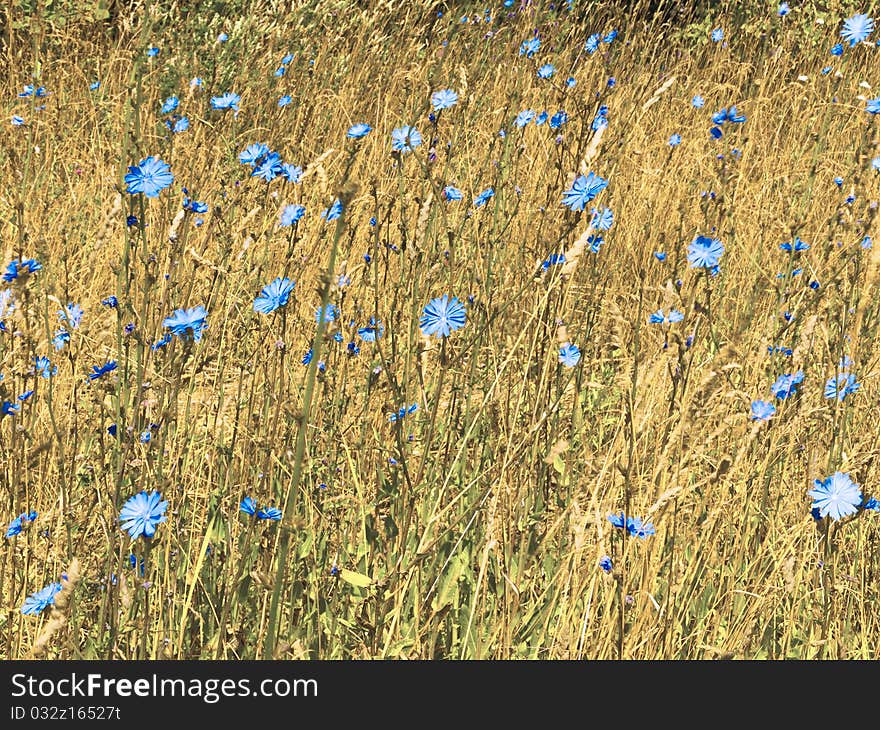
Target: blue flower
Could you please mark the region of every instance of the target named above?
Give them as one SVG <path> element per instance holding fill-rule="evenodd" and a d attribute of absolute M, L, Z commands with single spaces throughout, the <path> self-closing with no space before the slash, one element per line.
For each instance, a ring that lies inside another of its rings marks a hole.
<path fill-rule="evenodd" d="M 75 303 L 68 303 L 65 309 L 58 312 L 60 321 L 64 324 L 65 320 L 69 326 L 74 329 L 78 328 L 84 313 L 82 307 Z"/>
<path fill-rule="evenodd" d="M 364 123 L 357 123 L 348 128 L 347 137 L 353 139 L 360 139 L 366 136 L 372 129 L 371 125 Z"/>
<path fill-rule="evenodd" d="M 338 314 L 338 308 L 332 303 L 328 303 L 323 311 L 323 319 L 326 324 L 334 321 Z M 322 317 L 322 308 L 318 307 L 315 312 L 315 316 L 316 322 L 320 322 Z"/>
<path fill-rule="evenodd" d="M 171 341 L 172 337 L 170 333 L 165 333 L 165 335 L 159 340 L 154 343 L 150 346 L 151 350 L 155 352 L 168 345 Z"/>
<path fill-rule="evenodd" d="M 600 212 L 595 209 L 592 210 L 593 216 L 591 220 L 590 226 L 598 230 L 609 230 L 612 226 L 614 222 L 614 215 L 612 210 L 605 206 Z"/>
<path fill-rule="evenodd" d="M 34 259 L 20 260 L 17 259 L 10 262 L 7 267 L 5 272 L 2 277 L 5 282 L 13 282 L 18 278 L 42 270 L 42 265 Z"/>
<path fill-rule="evenodd" d="M 169 114 L 175 111 L 179 104 L 179 99 L 175 96 L 171 96 L 166 99 L 163 104 L 161 108 L 161 113 L 165 114 Z"/>
<path fill-rule="evenodd" d="M 329 208 L 325 209 L 321 214 L 321 217 L 326 219 L 328 222 L 339 218 L 343 211 L 343 206 L 340 200 L 336 199 Z"/>
<path fill-rule="evenodd" d="M 265 314 L 268 314 L 287 304 L 290 295 L 296 283 L 287 278 L 278 277 L 269 284 L 263 288 L 259 296 L 254 300 L 253 305 L 254 311 Z"/>
<path fill-rule="evenodd" d="M 839 401 L 843 401 L 847 394 L 856 392 L 860 388 L 860 384 L 856 380 L 856 376 L 851 373 L 841 373 L 827 380 L 824 391 L 824 397 L 829 398 L 835 398 Z"/>
<path fill-rule="evenodd" d="M 571 368 L 577 365 L 581 357 L 581 352 L 577 346 L 571 343 L 565 343 L 560 349 L 558 358 L 560 363 L 567 367 Z"/>
<path fill-rule="evenodd" d="M 405 416 L 413 413 L 417 410 L 418 406 L 416 403 L 414 403 L 408 407 L 405 405 L 400 408 L 397 413 L 393 413 L 389 415 L 389 421 L 393 423 L 403 419 Z"/>
<path fill-rule="evenodd" d="M 550 118 L 549 125 L 551 129 L 556 129 L 560 127 L 568 121 L 568 115 L 564 110 L 560 110 Z"/>
<path fill-rule="evenodd" d="M 765 421 L 772 417 L 776 412 L 776 408 L 772 403 L 761 400 L 754 400 L 751 405 L 751 413 L 750 418 L 753 420 Z"/>
<path fill-rule="evenodd" d="M 535 119 L 535 125 L 539 126 L 544 124 L 548 118 L 548 114 L 546 111 L 542 111 Z"/>
<path fill-rule="evenodd" d="M 591 55 L 597 51 L 602 40 L 601 34 L 591 34 L 588 38 L 585 44 L 585 50 Z"/>
<path fill-rule="evenodd" d="M 255 500 L 252 497 L 248 496 L 241 501 L 240 506 L 240 511 L 251 516 L 255 514 L 257 508 Z"/>
<path fill-rule="evenodd" d="M 551 254 L 542 264 L 542 269 L 547 270 L 551 266 L 564 264 L 566 261 L 565 255 L 562 253 L 558 254 Z"/>
<path fill-rule="evenodd" d="M 276 152 L 271 152 L 255 165 L 251 175 L 253 177 L 258 177 L 268 182 L 283 172 L 283 164 L 279 154 Z"/>
<path fill-rule="evenodd" d="M 381 322 L 373 317 L 371 317 L 368 326 L 358 328 L 357 333 L 364 342 L 373 342 L 382 337 L 384 333 L 384 327 Z"/>
<path fill-rule="evenodd" d="M 838 43 L 833 46 L 830 50 L 830 54 L 837 57 L 842 56 L 844 49 L 842 44 Z"/>
<path fill-rule="evenodd" d="M 480 207 L 486 204 L 487 201 L 494 196 L 494 190 L 490 187 L 478 194 L 474 199 L 474 207 Z"/>
<path fill-rule="evenodd" d="M 53 376 L 57 373 L 57 366 L 52 366 L 49 358 L 43 356 L 35 357 L 35 373 L 47 379 Z"/>
<path fill-rule="evenodd" d="M 531 57 L 539 50 L 541 43 L 540 39 L 536 38 L 528 39 L 522 42 L 519 51 L 519 55 L 524 55 L 527 57 Z"/>
<path fill-rule="evenodd" d="M 575 211 L 582 211 L 587 203 L 594 199 L 596 195 L 607 187 L 608 181 L 591 172 L 586 176 L 580 175 L 574 181 L 571 188 L 563 193 L 562 203 Z"/>
<path fill-rule="evenodd" d="M 719 27 L 714 29 L 711 34 L 711 38 L 713 42 L 720 42 L 724 36 L 723 29 Z"/>
<path fill-rule="evenodd" d="M 284 95 L 279 98 L 277 103 L 278 107 L 282 108 L 288 105 L 292 102 L 292 97 L 288 95 Z"/>
<path fill-rule="evenodd" d="M 392 151 L 406 153 L 422 144 L 423 139 L 421 133 L 415 128 L 405 124 L 403 127 L 397 128 L 392 131 Z"/>
<path fill-rule="evenodd" d="M 626 517 L 622 511 L 619 515 L 613 514 L 608 516 L 608 519 L 614 527 L 621 529 L 625 529 L 631 536 L 646 540 L 646 537 L 655 534 L 655 530 L 653 524 L 644 522 L 641 518 Z"/>
<path fill-rule="evenodd" d="M 807 493 L 814 498 L 812 507 L 818 510 L 821 518 L 829 516 L 834 520 L 838 520 L 848 515 L 855 514 L 862 503 L 862 495 L 859 485 L 853 482 L 848 474 L 840 472 L 836 472 L 824 480 L 814 480 L 814 488 Z"/>
<path fill-rule="evenodd" d="M 66 343 L 70 341 L 70 335 L 65 329 L 59 329 L 55 334 L 52 340 L 52 342 L 56 350 L 57 351 L 62 349 Z"/>
<path fill-rule="evenodd" d="M 538 68 L 537 73 L 537 77 L 544 79 L 550 79 L 555 72 L 555 67 L 551 64 L 547 63 Z"/>
<path fill-rule="evenodd" d="M 535 117 L 535 112 L 531 110 L 526 110 L 519 112 L 514 122 L 515 126 L 519 128 L 522 128 L 528 125 Z"/>
<path fill-rule="evenodd" d="M 257 515 L 258 519 L 266 519 L 276 521 L 280 521 L 282 517 L 282 513 L 280 509 L 275 507 L 265 507 L 257 511 Z"/>
<path fill-rule="evenodd" d="M 797 252 L 810 249 L 810 245 L 802 240 L 798 237 L 795 238 L 793 247 L 791 242 L 785 242 L 779 245 L 779 248 L 784 251 L 791 252 Z"/>
<path fill-rule="evenodd" d="M 717 266 L 725 249 L 723 243 L 717 239 L 704 236 L 697 236 L 688 248 L 688 255 L 687 259 L 692 267 L 696 267 L 711 268 Z"/>
<path fill-rule="evenodd" d="M 698 109 L 703 107 L 705 103 L 703 97 L 699 95 L 695 95 L 692 99 L 692 106 Z"/>
<path fill-rule="evenodd" d="M 48 585 L 41 590 L 32 594 L 26 598 L 20 610 L 22 614 L 29 615 L 36 615 L 40 613 L 49 606 L 54 604 L 56 594 L 63 589 L 61 583 L 53 582 Z"/>
<path fill-rule="evenodd" d="M 305 213 L 305 207 L 297 204 L 287 205 L 282 211 L 280 221 L 280 226 L 285 227 L 290 226 L 301 220 Z"/>
<path fill-rule="evenodd" d="M 121 529 L 128 532 L 132 540 L 143 536 L 148 539 L 153 537 L 158 525 L 166 521 L 165 513 L 167 508 L 167 501 L 162 501 L 160 493 L 154 490 L 149 496 L 145 490 L 131 497 L 125 504 L 120 512 Z"/>
<path fill-rule="evenodd" d="M 669 146 L 673 147 L 677 146 L 681 143 L 682 139 L 681 135 L 679 133 L 675 133 L 671 135 L 668 142 Z"/>
<path fill-rule="evenodd" d="M 656 534 L 653 524 L 643 522 L 642 518 L 627 518 L 627 530 L 631 536 L 640 538 L 644 540 L 649 536 Z"/>
<path fill-rule="evenodd" d="M 675 309 L 671 309 L 668 316 L 664 314 L 663 310 L 659 309 L 649 317 L 649 323 L 656 324 L 665 324 L 676 323 L 682 321 L 684 317 L 683 313 Z"/>
<path fill-rule="evenodd" d="M 466 321 L 466 311 L 464 305 L 454 296 L 451 301 L 447 293 L 430 301 L 424 309 L 419 321 L 420 329 L 425 336 L 435 335 L 439 337 L 447 337 L 451 332 L 463 328 Z"/>
<path fill-rule="evenodd" d="M 610 557 L 606 555 L 601 558 L 598 563 L 599 567 L 605 572 L 608 573 L 612 572 L 613 566 L 612 561 Z"/>
<path fill-rule="evenodd" d="M 23 528 L 27 523 L 32 522 L 37 518 L 37 511 L 33 511 L 29 513 L 25 512 L 12 520 L 6 532 L 6 538 L 11 538 L 21 533 Z"/>
<path fill-rule="evenodd" d="M 281 163 L 281 174 L 287 181 L 295 184 L 301 182 L 303 171 L 302 167 L 289 163 Z"/>
<path fill-rule="evenodd" d="M 796 386 L 802 382 L 804 378 L 804 374 L 801 370 L 793 374 L 784 374 L 778 377 L 776 381 L 772 384 L 770 389 L 772 394 L 780 400 L 784 400 L 797 393 Z"/>
<path fill-rule="evenodd" d="M 867 101 L 866 107 L 866 111 L 872 114 L 876 114 L 880 113 L 880 98 L 876 98 Z"/>
<path fill-rule="evenodd" d="M 14 417 L 20 410 L 20 406 L 15 405 L 12 401 L 4 400 L 0 406 L 0 415 Z"/>
<path fill-rule="evenodd" d="M 463 193 L 458 189 L 453 186 L 449 185 L 443 189 L 442 193 L 444 197 L 447 201 L 458 201 L 463 199 Z"/>
<path fill-rule="evenodd" d="M 148 198 L 156 198 L 161 190 L 171 185 L 174 179 L 173 175 L 170 171 L 169 165 L 160 159 L 149 156 L 135 166 L 129 166 L 129 170 L 124 179 L 127 184 L 127 192 L 132 195 L 142 193 Z"/>
<path fill-rule="evenodd" d="M 265 155 L 269 153 L 269 147 L 265 144 L 261 142 L 257 142 L 249 144 L 239 155 L 239 161 L 243 164 L 248 164 L 252 166 L 256 165 L 257 161 Z"/>
<path fill-rule="evenodd" d="M 784 17 L 791 11 L 787 2 L 781 2 L 778 8 L 777 13 L 780 17 Z"/>
<path fill-rule="evenodd" d="M 453 89 L 444 89 L 431 94 L 431 100 L 432 106 L 435 111 L 441 111 L 449 108 L 455 105 L 458 101 L 458 95 Z"/>
<path fill-rule="evenodd" d="M 96 80 L 89 85 L 89 91 L 93 91 L 97 90 L 100 86 L 100 81 Z"/>
<path fill-rule="evenodd" d="M 212 97 L 210 101 L 211 107 L 215 109 L 222 110 L 232 109 L 237 112 L 239 109 L 240 96 L 232 92 L 227 92 L 219 96 Z"/>
<path fill-rule="evenodd" d="M 849 43 L 850 47 L 867 39 L 873 32 L 875 28 L 874 21 L 866 14 L 857 14 L 844 21 L 843 27 L 841 31 L 841 37 Z"/>
<path fill-rule="evenodd" d="M 88 380 L 93 381 L 98 379 L 104 375 L 117 369 L 118 366 L 116 360 L 111 360 L 100 366 L 92 366 L 92 372 L 88 374 Z"/>
<path fill-rule="evenodd" d="M 172 315 L 164 319 L 162 326 L 171 329 L 172 333 L 186 341 L 190 339 L 198 342 L 207 326 L 206 319 L 209 313 L 200 305 L 192 308 L 175 310 Z"/>

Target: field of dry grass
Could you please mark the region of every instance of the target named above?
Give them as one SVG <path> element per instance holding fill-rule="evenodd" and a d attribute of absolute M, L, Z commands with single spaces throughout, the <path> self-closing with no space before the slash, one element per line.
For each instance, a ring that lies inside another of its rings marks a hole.
<path fill-rule="evenodd" d="M 874 84 L 880 84 L 880 32 L 851 45 L 840 35 L 849 10 L 806 3 L 781 16 L 774 3 L 730 4 L 686 23 L 634 7 L 496 3 L 491 9 L 396 2 L 364 11 L 343 2 L 290 4 L 256 1 L 185 13 L 172 2 L 141 3 L 111 24 L 74 15 L 62 23 L 15 1 L 6 11 L 0 62 L 0 267 L 9 273 L 0 286 L 0 516 L 11 533 L 0 547 L 0 658 L 877 658 L 878 478 L 878 247 L 872 245 L 880 163 Z M 445 337 L 425 333 L 425 306 L 444 294 L 464 304 L 466 322 Z M 150 155 L 167 163 L 174 180 L 152 197 L 132 191 L 124 176 Z M 120 527 L 120 511 L 141 490 L 168 503 L 147 516 L 153 538 Z M 860 486 L 840 496 L 849 509 L 813 514 L 815 485 L 839 471 Z M 577 211 L 562 203 L 578 176 L 594 173 L 608 184 Z M 254 310 L 255 297 L 278 276 L 296 282 L 287 301 L 268 313 Z M 701 235 L 724 244 L 717 267 L 694 265 L 693 244 Z M 166 323 L 176 310 L 207 310 L 200 338 Z M 423 143 L 394 153 L 391 132 L 410 124 Z M 853 375 L 843 398 L 825 395 L 827 381 Z M 440 111 L 431 95 L 448 88 L 458 97 Z M 755 400 L 776 408 L 768 419 L 750 417 Z M 254 142 L 268 146 L 250 164 L 239 157 Z M 241 97 L 232 109 L 213 108 L 226 91 Z M 306 208 L 298 223 L 282 225 L 292 204 Z M 626 530 L 608 519 L 621 514 L 642 520 Z M 266 163 L 268 149 L 301 172 Z M 563 363 L 559 351 L 571 342 L 581 356 Z M 346 134 L 358 122 L 372 127 L 361 139 Z M 798 373 L 804 378 L 792 388 L 778 378 Z M 250 496 L 263 516 L 241 509 Z M 322 304 L 335 316 L 318 323 Z"/>

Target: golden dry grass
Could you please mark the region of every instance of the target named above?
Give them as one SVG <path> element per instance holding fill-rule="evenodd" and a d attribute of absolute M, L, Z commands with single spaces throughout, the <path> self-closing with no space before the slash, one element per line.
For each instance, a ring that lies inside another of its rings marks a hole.
<path fill-rule="evenodd" d="M 74 20 L 61 29 L 31 15 L 3 47 L 6 115 L 21 114 L 28 124 L 0 126 L 0 252 L 4 261 L 36 257 L 44 270 L 11 286 L 17 305 L 0 336 L 0 401 L 34 390 L 18 414 L 0 419 L 0 493 L 4 520 L 35 509 L 40 517 L 4 544 L 0 565 L 0 655 L 107 658 L 400 657 L 417 658 L 877 658 L 876 513 L 829 525 L 810 517 L 812 480 L 847 471 L 869 497 L 877 481 L 877 248 L 862 248 L 876 214 L 877 122 L 864 110 L 880 71 L 876 48 L 861 45 L 829 57 L 842 16 L 817 26 L 807 6 L 782 22 L 762 6 L 704 22 L 725 27 L 727 46 L 608 6 L 586 16 L 541 8 L 475 24 L 409 2 L 371 11 L 308 3 L 285 12 L 266 3 L 237 18 L 141 11 L 113 37 L 98 28 L 76 40 Z M 612 207 L 615 219 L 598 254 L 590 251 L 590 213 L 572 213 L 559 202 L 576 175 L 592 171 L 610 181 L 593 205 Z M 78 557 L 80 581 L 58 627 L 19 612 L 24 597 L 53 581 Z M 122 503 L 141 490 L 158 490 L 170 505 L 154 540 L 130 541 L 117 522 Z M 305 169 L 301 184 L 254 179 L 236 156 L 258 140 Z M 445 292 L 467 303 L 467 325 L 442 343 L 418 331 L 422 307 Z M 175 183 L 151 201 L 125 193 L 124 170 L 149 154 L 170 163 Z M 202 342 L 151 350 L 172 310 L 200 305 L 210 313 Z M 768 399 L 777 376 L 802 370 L 806 379 L 768 423 L 748 419 L 752 400 Z M 726 248 L 716 278 L 687 265 L 687 246 L 698 233 L 720 237 Z M 284 274 L 297 281 L 289 304 L 273 316 L 256 314 L 251 305 L 262 286 Z M 844 354 L 862 387 L 839 403 L 822 393 Z M 244 519 L 238 503 L 246 496 L 287 509 L 283 523 Z M 426 142 L 406 156 L 391 155 L 390 132 L 405 123 L 421 129 Z M 656 535 L 626 539 L 606 518 L 622 511 L 654 523 Z M 50 344 L 68 301 L 86 312 L 63 351 Z M 174 93 L 191 128 L 172 136 L 158 109 Z M 512 124 L 522 109 L 569 114 L 563 127 Z M 748 120 L 710 138 L 712 112 L 735 104 Z M 324 292 L 341 313 L 317 342 L 315 313 Z M 455 88 L 459 102 L 430 123 L 430 94 Z M 241 95 L 240 113 L 212 111 L 207 99 L 230 89 Z M 582 50 L 588 35 L 617 28 L 621 36 L 592 56 Z M 296 231 L 278 226 L 280 211 L 293 202 L 308 209 Z M 180 218 L 182 187 L 211 210 Z M 562 343 L 577 343 L 582 359 L 570 370 L 557 361 Z M 648 315 L 660 308 L 685 314 L 677 325 L 649 325 Z M 386 329 L 374 344 L 354 334 L 374 316 Z M 34 71 L 51 96 L 17 98 Z M 59 369 L 51 380 L 33 374 L 34 357 L 46 355 Z M 303 354 L 320 340 L 325 371 L 302 365 Z M 517 51 L 537 27 L 543 46 L 532 60 Z M 337 196 L 347 201 L 341 223 L 319 217 Z M 346 140 L 346 129 L 362 120 L 374 127 L 364 141 Z M 590 126 L 600 104 L 607 104 L 609 127 L 597 135 Z M 109 359 L 120 367 L 90 384 L 85 374 Z M 796 235 L 812 246 L 795 256 L 778 249 Z M 537 78 L 535 68 L 548 61 L 559 69 L 550 81 Z M 388 416 L 415 402 L 419 409 L 393 425 Z M 542 269 L 541 261 L 564 251 L 569 263 Z M 472 197 L 491 186 L 495 197 L 477 209 Z M 465 192 L 460 203 L 443 199 L 446 184 Z M 295 55 L 283 77 L 272 76 L 286 52 Z M 606 554 L 615 566 L 608 575 L 596 563 Z M 128 562 L 145 560 L 143 578 Z M 116 311 L 99 303 L 113 293 Z"/>

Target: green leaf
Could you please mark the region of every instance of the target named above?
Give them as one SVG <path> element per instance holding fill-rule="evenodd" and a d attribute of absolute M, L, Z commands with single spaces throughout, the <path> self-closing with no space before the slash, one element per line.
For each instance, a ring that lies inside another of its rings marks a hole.
<path fill-rule="evenodd" d="M 373 581 L 369 576 L 345 569 L 340 570 L 340 577 L 347 582 L 357 587 L 365 588 L 370 586 Z"/>

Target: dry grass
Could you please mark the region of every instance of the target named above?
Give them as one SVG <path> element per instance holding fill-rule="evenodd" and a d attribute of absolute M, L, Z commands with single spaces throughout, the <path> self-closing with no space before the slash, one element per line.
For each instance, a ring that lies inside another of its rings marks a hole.
<path fill-rule="evenodd" d="M 3 49 L 5 121 L 0 129 L 0 257 L 37 258 L 44 270 L 11 286 L 18 304 L 0 335 L 0 402 L 34 389 L 20 413 L 0 419 L 0 516 L 36 509 L 40 517 L 0 548 L 0 656 L 75 658 L 351 657 L 494 658 L 877 658 L 877 516 L 869 511 L 830 527 L 809 517 L 812 481 L 844 470 L 871 496 L 877 481 L 877 249 L 861 248 L 876 213 L 877 122 L 864 110 L 879 69 L 875 47 L 848 48 L 841 60 L 827 55 L 841 18 L 816 27 L 806 7 L 783 22 L 765 10 L 716 17 L 730 44 L 724 47 L 604 7 L 586 17 L 535 9 L 470 24 L 411 4 L 367 12 L 311 3 L 289 12 L 262 5 L 234 21 L 207 14 L 184 33 L 179 18 L 141 11 L 115 39 L 96 28 L 82 36 L 31 17 Z M 610 181 L 594 204 L 613 208 L 615 221 L 598 253 L 590 250 L 590 214 L 568 211 L 559 201 L 575 176 L 591 170 Z M 154 540 L 131 543 L 117 522 L 122 503 L 142 489 L 160 491 L 170 506 Z M 467 303 L 467 325 L 442 343 L 421 337 L 418 321 L 425 303 L 447 292 Z M 250 178 L 237 153 L 260 140 L 305 170 L 301 185 Z M 44 621 L 18 612 L 23 598 L 59 576 L 78 557 L 76 596 Z M 124 193 L 124 170 L 149 154 L 170 163 L 175 183 L 151 201 Z M 202 304 L 210 314 L 202 342 L 151 350 L 172 310 Z M 767 423 L 749 421 L 749 408 L 780 374 L 799 370 L 806 380 Z M 697 233 L 718 236 L 726 247 L 717 278 L 688 266 L 686 248 Z M 277 275 L 297 280 L 289 304 L 273 316 L 254 313 L 253 297 Z M 845 354 L 862 387 L 840 403 L 823 397 L 823 387 Z M 80 302 L 86 313 L 63 351 L 52 347 L 60 307 Z M 621 510 L 654 523 L 655 536 L 628 539 L 605 518 Z M 238 503 L 246 496 L 287 509 L 284 523 L 244 519 Z M 748 118 L 715 141 L 708 135 L 713 111 L 735 104 Z M 416 125 L 426 142 L 406 156 L 390 154 L 391 129 Z M 562 127 L 512 125 L 522 109 L 569 113 Z M 174 93 L 191 128 L 172 136 L 158 109 Z M 316 341 L 315 311 L 324 293 L 341 314 Z M 430 123 L 430 94 L 455 88 L 460 102 Z M 207 99 L 230 89 L 242 95 L 239 115 L 211 110 Z M 593 56 L 582 51 L 587 35 L 617 27 L 621 36 Z M 308 210 L 297 229 L 278 227 L 280 211 L 295 202 Z M 52 94 L 44 99 L 16 97 L 33 72 Z M 648 316 L 660 307 L 685 313 L 677 325 L 648 325 Z M 562 342 L 578 344 L 582 360 L 571 370 L 557 362 Z M 181 217 L 182 186 L 211 210 Z M 59 369 L 51 380 L 33 374 L 34 357 L 46 355 Z M 347 202 L 341 225 L 319 217 L 337 196 Z M 375 316 L 385 333 L 373 344 L 354 334 Z M 516 52 L 537 27 L 543 46 L 532 60 Z M 369 137 L 352 143 L 345 131 L 359 120 L 373 125 Z M 119 370 L 87 383 L 89 368 L 113 359 Z M 607 104 L 609 127 L 597 135 L 590 127 L 600 104 Z M 791 257 L 778 246 L 798 235 L 811 249 Z M 547 61 L 559 69 L 550 81 L 538 78 L 534 69 Z M 543 270 L 539 262 L 565 251 L 568 263 Z M 419 408 L 394 425 L 388 415 L 415 402 Z M 472 197 L 491 186 L 495 196 L 477 209 Z M 464 201 L 446 202 L 445 185 L 461 188 Z M 323 350 L 308 368 L 302 356 L 319 341 Z M 272 74 L 288 51 L 294 56 L 282 78 Z M 614 561 L 611 575 L 596 566 L 605 554 Z"/>

